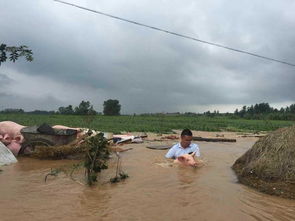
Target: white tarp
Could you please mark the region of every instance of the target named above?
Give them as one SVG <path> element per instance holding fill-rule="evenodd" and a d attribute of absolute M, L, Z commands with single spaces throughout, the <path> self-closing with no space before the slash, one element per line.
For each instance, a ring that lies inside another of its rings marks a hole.
<path fill-rule="evenodd" d="M 1 142 L 0 143 L 0 166 L 5 165 L 11 164 L 12 163 L 16 163 L 17 161 L 17 160 L 11 151 Z"/>
<path fill-rule="evenodd" d="M 114 143 L 118 144 L 123 143 L 129 141 L 131 141 L 133 143 L 143 143 L 143 139 L 139 136 L 127 135 L 113 135 L 113 139 L 119 139 Z"/>

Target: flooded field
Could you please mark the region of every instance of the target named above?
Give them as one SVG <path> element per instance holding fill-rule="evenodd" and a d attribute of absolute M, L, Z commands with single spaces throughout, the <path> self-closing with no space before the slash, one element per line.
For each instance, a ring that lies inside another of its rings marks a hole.
<path fill-rule="evenodd" d="M 102 173 L 100 182 L 94 188 L 81 185 L 62 174 L 56 177 L 49 177 L 45 184 L 44 178 L 51 168 L 56 168 L 66 164 L 70 165 L 75 162 L 69 160 L 57 161 L 49 161 L 23 158 L 16 164 L 4 167 L 0 175 L 0 212 L 2 221 L 15 220 L 97 220 L 103 221 L 128 220 L 165 220 L 169 221 L 188 220 L 289 220 L 295 220 L 295 201 L 267 195 L 237 183 L 236 176 L 230 167 L 238 157 L 254 144 L 257 138 L 238 138 L 237 143 L 216 143 L 198 142 L 202 156 L 206 163 L 204 167 L 195 169 L 179 167 L 173 165 L 164 159 L 165 150 L 153 150 L 145 148 L 147 144 L 127 144 L 124 148 L 132 147 L 132 150 L 122 153 L 122 166 L 130 177 L 122 182 L 114 184 L 106 183 L 109 178 L 115 175 L 115 163 L 111 161 L 110 168 Z"/>

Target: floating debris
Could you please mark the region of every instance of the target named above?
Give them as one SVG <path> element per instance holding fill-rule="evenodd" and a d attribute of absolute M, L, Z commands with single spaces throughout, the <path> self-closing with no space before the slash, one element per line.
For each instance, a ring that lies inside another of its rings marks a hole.
<path fill-rule="evenodd" d="M 195 141 L 199 141 L 214 142 L 236 142 L 236 139 L 224 138 L 211 138 L 197 137 L 193 137 L 194 142 Z"/>

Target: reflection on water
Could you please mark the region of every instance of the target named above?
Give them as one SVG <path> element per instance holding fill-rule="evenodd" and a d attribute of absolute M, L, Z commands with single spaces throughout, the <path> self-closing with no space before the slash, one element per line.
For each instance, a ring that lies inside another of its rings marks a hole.
<path fill-rule="evenodd" d="M 205 166 L 200 168 L 189 168 L 179 167 L 164 159 L 165 151 L 153 150 L 145 148 L 145 144 L 132 145 L 134 150 L 122 153 L 123 165 L 123 170 L 127 172 L 130 177 L 122 182 L 114 184 L 109 183 L 108 180 L 115 175 L 115 161 L 110 162 L 110 169 L 103 171 L 100 177 L 100 181 L 95 187 L 89 187 L 78 184 L 62 173 L 57 177 L 49 177 L 48 182 L 44 183 L 44 177 L 51 169 L 75 163 L 74 161 L 42 161 L 31 159 L 20 159 L 19 163 L 2 168 L 5 170 L 0 174 L 0 208 L 1 220 L 114 220 L 223 220 L 295 220 L 295 201 L 280 198 L 263 194 L 237 183 L 236 177 L 230 167 L 239 156 L 252 146 L 255 140 L 251 138 L 246 138 L 235 143 L 225 144 L 209 143 L 199 143 L 203 157 L 207 162 Z"/>

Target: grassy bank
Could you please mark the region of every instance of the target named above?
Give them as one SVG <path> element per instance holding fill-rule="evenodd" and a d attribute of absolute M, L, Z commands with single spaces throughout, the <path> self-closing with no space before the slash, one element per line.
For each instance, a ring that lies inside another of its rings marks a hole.
<path fill-rule="evenodd" d="M 247 132 L 264 131 L 270 131 L 295 124 L 295 121 L 262 120 L 231 119 L 226 117 L 187 116 L 167 116 L 163 115 L 155 116 L 101 116 L 103 115 L 91 116 L 65 115 L 47 115 L 25 114 L 0 114 L 0 121 L 10 120 L 23 125 L 38 125 L 45 122 L 51 125 L 64 125 L 74 127 L 86 127 L 102 131 L 116 132 L 125 131 L 166 132 L 171 132 L 172 129 L 178 129 L 189 128 L 193 130 L 210 131 L 243 131 Z"/>

